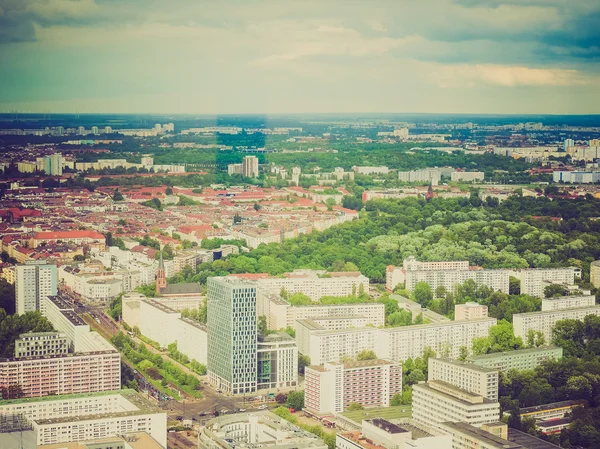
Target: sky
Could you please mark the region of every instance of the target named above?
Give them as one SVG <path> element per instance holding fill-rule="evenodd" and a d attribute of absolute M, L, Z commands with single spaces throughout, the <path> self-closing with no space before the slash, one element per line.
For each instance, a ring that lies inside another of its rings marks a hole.
<path fill-rule="evenodd" d="M 600 0 L 159 0 L 0 0 L 0 112 L 157 113 L 265 113 L 392 112 L 550 114 L 600 114 Z"/>

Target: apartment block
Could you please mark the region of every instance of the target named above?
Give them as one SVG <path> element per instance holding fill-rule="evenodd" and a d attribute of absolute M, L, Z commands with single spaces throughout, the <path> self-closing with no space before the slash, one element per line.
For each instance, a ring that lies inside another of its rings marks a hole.
<path fill-rule="evenodd" d="M 337 362 L 344 356 L 354 357 L 363 350 L 370 350 L 377 351 L 379 335 L 380 330 L 375 328 L 369 327 L 353 329 L 333 330 L 328 330 L 323 326 L 318 324 L 311 320 L 298 320 L 296 330 L 296 339 L 300 353 L 308 356 L 314 365 L 319 365 L 329 362 Z"/>
<path fill-rule="evenodd" d="M 498 401 L 498 370 L 489 368 L 482 367 L 473 364 L 450 359 L 435 358 L 431 357 L 428 362 L 428 380 L 437 380 L 446 382 L 468 391 L 482 396 L 494 401 Z"/>
<path fill-rule="evenodd" d="M 15 266 L 15 290 L 16 314 L 23 314 L 29 311 L 43 311 L 44 304 L 42 300 L 48 296 L 52 296 L 57 294 L 57 266 L 43 261 L 28 261 L 23 264 L 19 264 Z"/>
<path fill-rule="evenodd" d="M 515 271 L 513 275 L 520 280 L 520 293 L 538 297 L 544 297 L 544 289 L 548 282 L 569 285 L 573 285 L 575 281 L 575 277 L 581 277 L 581 269 L 573 267 L 567 267 L 563 268 L 557 268 L 523 269 Z"/>
<path fill-rule="evenodd" d="M 599 288 L 600 288 L 600 260 L 592 262 L 591 261 L 590 268 L 590 281 L 594 287 Z"/>
<path fill-rule="evenodd" d="M 317 318 L 336 318 L 346 316 L 363 317 L 367 323 L 376 327 L 385 325 L 385 306 L 380 303 L 338 304 L 322 305 L 293 306 L 277 295 L 272 295 L 269 300 L 269 304 L 268 325 L 270 329 L 284 329 L 289 326 L 296 330 L 297 320 Z"/>
<path fill-rule="evenodd" d="M 442 286 L 451 292 L 456 285 L 462 284 L 468 280 L 473 280 L 477 286 L 486 286 L 495 291 L 509 292 L 509 278 L 512 273 L 510 270 L 496 269 L 492 270 L 480 269 L 469 269 L 467 270 L 449 270 L 427 271 L 423 270 L 415 271 L 406 271 L 405 276 L 405 285 L 407 290 L 413 291 L 417 283 L 422 282 L 427 282 L 433 291 Z"/>
<path fill-rule="evenodd" d="M 365 407 L 387 407 L 394 395 L 402 392 L 402 369 L 400 365 L 380 359 L 376 360 L 327 363 L 320 365 L 313 365 L 305 369 L 305 406 L 310 412 L 320 415 L 341 413 L 352 403 L 358 403 Z"/>
<path fill-rule="evenodd" d="M 484 305 L 481 305 L 475 302 L 468 302 L 464 304 L 459 304 L 455 305 L 455 314 L 454 318 L 456 321 L 473 320 L 484 318 L 488 318 L 488 307 Z"/>
<path fill-rule="evenodd" d="M 445 422 L 440 425 L 440 429 L 445 433 L 451 435 L 452 439 L 452 449 L 526 449 L 522 445 L 510 441 L 505 438 L 495 435 L 487 431 L 469 424 L 461 422 Z"/>
<path fill-rule="evenodd" d="M 437 261 L 425 262 L 416 260 L 415 256 L 410 256 L 403 260 L 403 266 L 401 267 L 388 266 L 386 272 L 386 288 L 391 291 L 399 284 L 405 283 L 406 279 L 405 273 L 408 271 L 421 271 L 460 270 L 469 270 L 469 261 Z"/>
<path fill-rule="evenodd" d="M 488 399 L 483 396 L 467 391 L 445 382 L 436 380 L 413 385 L 413 404 L 412 413 L 413 419 L 435 429 L 442 430 L 442 423 L 450 421 L 467 423 L 479 428 L 484 424 L 499 421 L 500 415 L 500 406 L 498 402 Z"/>
<path fill-rule="evenodd" d="M 277 333 L 259 337 L 257 345 L 257 389 L 274 389 L 294 387 L 298 386 L 298 348 L 295 340 L 285 332 Z"/>
<path fill-rule="evenodd" d="M 556 298 L 546 298 L 542 299 L 542 311 L 553 311 L 566 309 L 588 307 L 596 305 L 596 299 L 594 295 L 586 295 L 584 296 L 564 296 Z"/>
<path fill-rule="evenodd" d="M 65 334 L 54 332 L 32 332 L 28 333 L 20 334 L 19 338 L 15 340 L 15 358 L 28 357 L 62 355 L 68 353 L 69 343 Z"/>
<path fill-rule="evenodd" d="M 525 339 L 530 330 L 541 332 L 544 336 L 546 341 L 552 341 L 552 329 L 558 321 L 569 319 L 582 320 L 588 315 L 595 315 L 600 316 L 600 306 L 587 307 L 559 310 L 525 313 L 513 315 L 513 324 L 515 336 Z"/>
<path fill-rule="evenodd" d="M 523 370 L 531 370 L 538 366 L 545 360 L 557 360 L 562 358 L 563 352 L 562 348 L 554 346 L 543 346 L 541 347 L 487 354 L 472 356 L 467 358 L 467 362 L 475 364 L 482 367 L 497 369 L 500 371 L 508 371 L 512 369 Z"/>
<path fill-rule="evenodd" d="M 473 338 L 488 336 L 490 327 L 497 324 L 497 320 L 493 318 L 484 318 L 479 320 L 465 321 L 455 321 L 391 328 L 377 329 L 378 348 L 375 353 L 379 356 L 386 359 L 403 361 L 409 358 L 421 357 L 428 346 L 438 354 L 451 358 L 458 358 L 462 346 L 471 348 Z"/>
<path fill-rule="evenodd" d="M 94 440 L 139 432 L 146 432 L 165 449 L 167 444 L 166 413 L 156 408 L 140 394 L 132 390 L 121 390 L 117 389 L 101 393 L 65 395 L 59 397 L 53 396 L 37 399 L 20 399 L 5 401 L 0 404 L 0 419 L 4 420 L 18 418 L 28 423 L 35 434 L 37 445 L 61 444 L 66 445 L 73 442 Z"/>
<path fill-rule="evenodd" d="M 585 407 L 585 401 L 579 400 L 566 400 L 568 401 L 563 401 L 545 404 L 529 407 L 524 407 L 519 410 L 521 417 L 532 418 L 538 421 L 545 421 L 549 420 L 562 419 L 571 414 L 576 407 Z"/>
<path fill-rule="evenodd" d="M 484 172 L 476 171 L 456 171 L 451 174 L 451 181 L 460 181 L 467 182 L 484 181 Z"/>
<path fill-rule="evenodd" d="M 208 278 L 207 365 L 209 382 L 226 392 L 233 394 L 251 393 L 257 390 L 257 326 L 256 287 L 245 280 L 230 277 Z"/>

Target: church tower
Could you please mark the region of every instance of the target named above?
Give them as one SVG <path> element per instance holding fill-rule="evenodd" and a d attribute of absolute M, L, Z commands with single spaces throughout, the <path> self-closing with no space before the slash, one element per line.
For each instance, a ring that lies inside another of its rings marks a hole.
<path fill-rule="evenodd" d="M 160 255 L 159 264 L 156 276 L 156 295 L 160 295 L 162 290 L 167 287 L 167 282 L 162 250 L 161 249 Z"/>

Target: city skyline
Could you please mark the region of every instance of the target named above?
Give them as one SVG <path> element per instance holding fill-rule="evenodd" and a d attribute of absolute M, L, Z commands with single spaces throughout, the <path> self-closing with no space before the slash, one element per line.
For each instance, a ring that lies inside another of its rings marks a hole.
<path fill-rule="evenodd" d="M 0 5 L 0 56 L 5 63 L 0 68 L 0 111 L 42 112 L 189 113 L 321 113 L 332 112 L 543 113 L 597 113 L 600 90 L 599 38 L 600 5 L 582 0 L 565 3 L 554 0 L 511 1 L 429 0 L 422 2 L 313 2 L 233 1 L 207 5 L 181 0 L 172 3 L 100 0 L 8 1 Z"/>

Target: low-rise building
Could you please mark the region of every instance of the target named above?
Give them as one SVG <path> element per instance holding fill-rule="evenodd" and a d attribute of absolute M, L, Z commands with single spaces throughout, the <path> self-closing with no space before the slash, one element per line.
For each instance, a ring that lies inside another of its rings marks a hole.
<path fill-rule="evenodd" d="M 461 422 L 445 422 L 440 425 L 440 429 L 445 433 L 451 435 L 452 439 L 452 449 L 525 449 L 522 445 L 510 441 L 505 438 L 495 435 L 487 431 L 469 424 Z"/>
<path fill-rule="evenodd" d="M 582 320 L 588 315 L 593 315 L 600 316 L 600 306 L 595 306 L 569 309 L 513 314 L 513 320 L 514 332 L 516 337 L 526 338 L 530 330 L 541 332 L 544 336 L 546 341 L 552 341 L 552 330 L 558 321 L 569 319 Z"/>
<path fill-rule="evenodd" d="M 483 318 L 488 318 L 488 307 L 484 305 L 481 305 L 476 302 L 468 302 L 464 304 L 459 304 L 455 305 L 455 316 L 454 318 L 456 321 L 471 320 Z"/>
<path fill-rule="evenodd" d="M 450 359 L 443 359 L 430 357 L 428 363 L 428 380 L 440 380 L 456 386 L 463 389 L 480 395 L 494 401 L 498 400 L 498 370 L 484 367 L 469 363 Z"/>
<path fill-rule="evenodd" d="M 521 370 L 531 370 L 540 365 L 543 361 L 550 360 L 559 360 L 563 354 L 563 348 L 554 346 L 541 346 L 541 347 L 518 350 L 471 356 L 467 358 L 468 362 L 484 367 L 495 369 L 506 372 L 512 369 Z"/>
<path fill-rule="evenodd" d="M 305 406 L 308 411 L 320 415 L 341 413 L 352 403 L 358 403 L 365 407 L 388 407 L 394 395 L 402 392 L 402 370 L 400 365 L 392 362 L 379 359 L 375 360 L 328 363 L 322 365 L 314 365 L 305 368 Z"/>
<path fill-rule="evenodd" d="M 575 408 L 585 406 L 585 402 L 581 400 L 566 400 L 568 401 L 563 401 L 545 404 L 536 406 L 519 408 L 521 418 L 532 418 L 538 421 L 545 421 L 565 418 L 567 415 L 572 413 Z"/>

